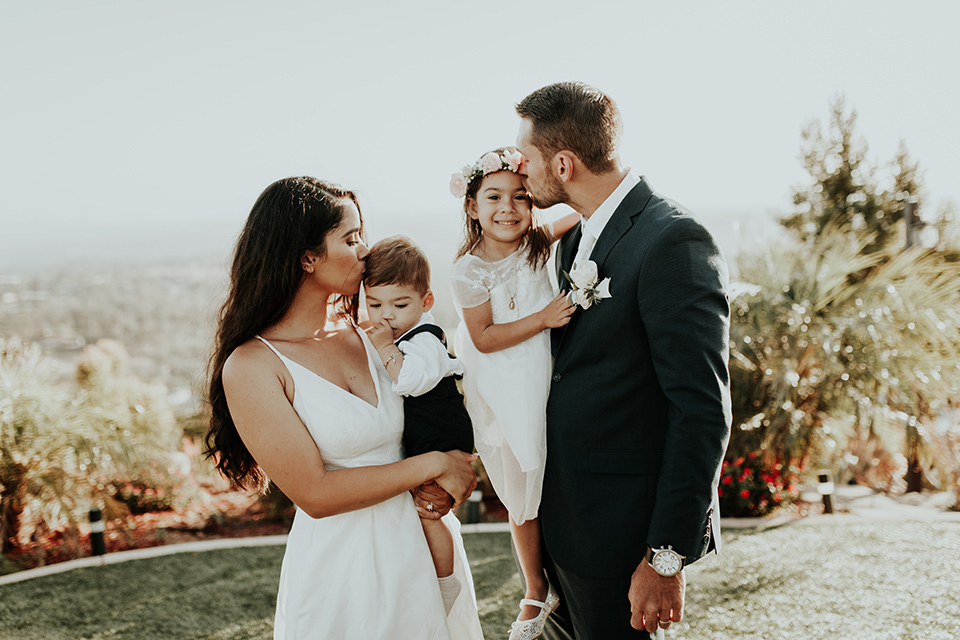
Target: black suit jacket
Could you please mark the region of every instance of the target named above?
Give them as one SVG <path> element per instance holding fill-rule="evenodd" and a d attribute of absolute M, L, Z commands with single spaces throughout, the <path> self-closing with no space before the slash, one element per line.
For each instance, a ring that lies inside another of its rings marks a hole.
<path fill-rule="evenodd" d="M 600 279 L 610 276 L 610 298 L 575 314 L 567 326 L 553 330 L 554 373 L 547 409 L 547 458 L 540 516 L 547 549 L 559 567 L 586 576 L 608 578 L 630 576 L 641 561 L 647 542 L 655 547 L 671 545 L 692 563 L 719 544 L 717 493 L 720 465 L 729 438 L 730 414 L 728 363 L 729 308 L 726 265 L 711 235 L 691 213 L 655 193 L 643 178 L 614 212 L 596 243 L 591 258 L 598 266 Z M 581 236 L 579 225 L 564 236 L 558 249 L 558 272 L 569 271 Z M 562 273 L 558 276 L 562 287 L 567 283 Z"/>

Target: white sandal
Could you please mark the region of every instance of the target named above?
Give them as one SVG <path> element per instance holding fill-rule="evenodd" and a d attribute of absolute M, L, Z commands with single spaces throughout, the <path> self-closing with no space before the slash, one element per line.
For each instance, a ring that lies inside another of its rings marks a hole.
<path fill-rule="evenodd" d="M 550 584 L 545 602 L 529 599 L 521 599 L 520 604 L 521 609 L 527 605 L 540 607 L 541 611 L 536 617 L 526 620 L 516 620 L 511 626 L 509 640 L 534 640 L 541 637 L 547 617 L 556 610 L 559 604 L 559 596 Z"/>

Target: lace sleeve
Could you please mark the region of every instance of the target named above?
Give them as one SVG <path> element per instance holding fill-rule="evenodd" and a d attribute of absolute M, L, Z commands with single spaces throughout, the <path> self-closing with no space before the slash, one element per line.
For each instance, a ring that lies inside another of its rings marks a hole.
<path fill-rule="evenodd" d="M 451 280 L 452 293 L 454 303 L 460 308 L 470 308 L 478 306 L 490 300 L 490 290 L 492 286 L 492 278 L 482 261 L 467 254 L 456 263 Z"/>

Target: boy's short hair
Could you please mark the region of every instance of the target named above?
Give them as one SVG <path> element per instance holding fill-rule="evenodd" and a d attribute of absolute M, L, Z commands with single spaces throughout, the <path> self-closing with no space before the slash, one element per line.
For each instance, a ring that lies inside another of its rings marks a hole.
<path fill-rule="evenodd" d="M 411 286 L 422 296 L 430 291 L 430 267 L 425 254 L 407 237 L 400 234 L 380 240 L 372 246 L 365 260 L 365 286 L 369 287 L 390 285 Z"/>

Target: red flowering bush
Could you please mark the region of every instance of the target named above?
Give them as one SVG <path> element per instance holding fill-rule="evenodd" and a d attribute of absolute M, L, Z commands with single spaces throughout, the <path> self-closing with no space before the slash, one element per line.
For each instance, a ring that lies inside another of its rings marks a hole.
<path fill-rule="evenodd" d="M 733 460 L 723 460 L 719 489 L 720 510 L 723 516 L 740 517 L 752 517 L 763 516 L 780 507 L 788 505 L 798 498 L 796 467 L 793 463 L 785 464 L 778 458 L 767 459 L 753 451 L 745 457 L 741 456 Z"/>

